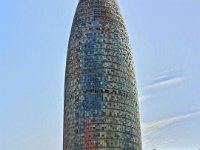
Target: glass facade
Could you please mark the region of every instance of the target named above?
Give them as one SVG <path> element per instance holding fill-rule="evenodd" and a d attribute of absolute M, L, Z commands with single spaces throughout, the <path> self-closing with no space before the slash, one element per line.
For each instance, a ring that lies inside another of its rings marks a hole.
<path fill-rule="evenodd" d="M 141 139 L 139 115 L 136 84 L 130 44 L 126 28 L 118 5 L 117 0 L 79 0 L 72 27 L 69 41 L 66 67 L 65 86 L 64 115 L 64 128 L 63 149 L 66 150 L 141 150 Z"/>

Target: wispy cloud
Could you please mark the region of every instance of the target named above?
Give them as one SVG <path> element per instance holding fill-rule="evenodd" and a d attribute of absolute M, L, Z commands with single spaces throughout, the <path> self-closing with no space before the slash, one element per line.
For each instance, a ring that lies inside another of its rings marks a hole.
<path fill-rule="evenodd" d="M 151 94 L 147 95 L 148 94 L 139 96 L 139 100 L 140 102 L 145 101 L 146 101 L 155 97 L 155 95 L 149 95 Z"/>
<path fill-rule="evenodd" d="M 181 76 L 176 76 L 172 77 L 166 76 L 162 78 L 158 77 L 160 78 L 156 77 L 156 78 L 152 83 L 145 86 L 144 88 L 147 89 L 160 88 L 168 86 L 173 85 L 180 82 L 184 80 L 185 78 Z"/>
<path fill-rule="evenodd" d="M 161 141 L 163 142 L 158 142 L 162 136 L 161 137 L 161 132 L 163 132 L 163 130 L 170 128 L 168 127 L 173 127 L 178 123 L 182 121 L 198 117 L 200 117 L 200 111 L 197 111 L 190 113 L 173 117 L 169 118 L 167 118 L 160 120 L 152 122 L 142 124 L 142 130 L 144 142 L 144 145 L 148 146 L 149 145 L 156 144 L 158 148 L 159 147 L 163 146 L 173 141 L 173 138 L 165 136 L 162 138 L 166 138 L 165 139 Z"/>
<path fill-rule="evenodd" d="M 145 85 L 141 90 L 140 96 L 139 97 L 139 101 L 141 102 L 146 101 L 152 99 L 153 99 L 159 95 L 158 90 L 166 87 L 175 85 L 179 83 L 180 83 L 185 80 L 185 78 L 184 76 L 176 75 L 177 74 L 171 71 L 163 71 L 165 72 L 161 72 L 158 76 L 154 77 L 150 83 Z"/>
<path fill-rule="evenodd" d="M 167 71 L 168 70 L 164 71 L 158 74 L 158 76 L 154 77 L 151 82 L 143 87 L 145 89 L 153 89 L 160 88 L 176 84 L 184 80 L 186 78 L 183 76 L 179 75 L 178 76 L 176 72 L 171 70 Z"/>
<path fill-rule="evenodd" d="M 144 123 L 143 126 L 143 130 L 144 132 L 152 130 L 156 130 L 162 127 L 164 127 L 171 124 L 181 121 L 188 119 L 190 119 L 196 117 L 200 117 L 200 111 L 195 111 L 197 112 L 194 112 L 183 115 L 173 117 L 160 120 L 148 123 Z"/>

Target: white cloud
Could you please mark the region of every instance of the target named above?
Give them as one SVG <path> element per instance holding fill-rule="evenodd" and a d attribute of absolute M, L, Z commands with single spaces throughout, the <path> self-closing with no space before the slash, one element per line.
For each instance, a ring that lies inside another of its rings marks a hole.
<path fill-rule="evenodd" d="M 159 76 L 154 77 L 152 81 L 148 84 L 145 87 L 144 85 L 144 89 L 150 90 L 153 89 L 160 88 L 176 84 L 184 80 L 186 78 L 180 75 L 178 75 L 178 73 L 173 69 L 170 70 L 162 71 L 162 72 L 157 75 Z"/>
<path fill-rule="evenodd" d="M 148 123 L 144 123 L 143 126 L 143 130 L 144 132 L 150 130 L 154 130 L 165 126 L 174 123 L 188 119 L 190 119 L 196 117 L 200 117 L 200 111 L 196 111 L 196 112 L 189 113 L 185 115 L 176 116 L 174 117 L 168 118 L 153 122 Z"/>
<path fill-rule="evenodd" d="M 146 101 L 155 97 L 156 96 L 152 95 L 148 94 L 150 95 L 143 95 L 139 96 L 139 100 L 140 102 L 145 101 Z"/>
<path fill-rule="evenodd" d="M 140 94 L 139 99 L 140 102 L 146 101 L 154 98 L 159 95 L 158 94 L 157 89 L 163 88 L 168 86 L 177 84 L 177 83 L 181 82 L 186 78 L 182 76 L 175 76 L 166 72 L 166 74 L 162 74 L 154 78 L 150 84 L 148 84 L 142 88 L 143 92 L 143 94 Z M 156 91 L 156 95 L 155 97 L 155 93 Z"/>
<path fill-rule="evenodd" d="M 162 131 L 171 127 L 171 128 L 176 126 L 176 123 L 186 120 L 198 117 L 200 117 L 200 111 L 196 111 L 196 112 L 189 113 L 184 115 L 177 116 L 156 121 L 142 124 L 142 128 L 143 140 L 144 141 L 143 143 L 145 147 L 149 147 L 149 145 L 154 145 L 155 143 L 157 147 L 161 147 L 164 146 L 169 143 L 175 140 L 171 137 L 164 136 L 162 135 Z M 159 140 L 162 139 L 162 141 Z"/>
<path fill-rule="evenodd" d="M 180 82 L 184 80 L 186 78 L 179 76 L 181 77 L 173 77 L 157 81 L 153 82 L 153 83 L 148 85 L 143 88 L 148 89 L 160 88 L 168 86 L 173 85 Z"/>

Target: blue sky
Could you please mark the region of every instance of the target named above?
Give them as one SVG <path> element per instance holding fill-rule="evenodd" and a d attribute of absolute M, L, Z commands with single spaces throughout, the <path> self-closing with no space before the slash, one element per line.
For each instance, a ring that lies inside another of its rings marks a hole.
<path fill-rule="evenodd" d="M 7 150 L 62 150 L 62 144 L 63 98 L 64 72 L 68 38 L 74 13 L 78 0 L 43 0 L 39 1 L 31 0 L 0 0 L 0 120 L 0 149 Z M 140 102 L 140 109 L 144 150 L 148 150 L 155 147 L 162 150 L 195 150 L 200 148 L 200 132 L 199 128 L 200 120 L 200 94 L 199 81 L 200 73 L 199 69 L 200 63 L 200 20 L 199 16 L 200 12 L 200 0 L 167 0 L 163 1 L 159 0 L 118 0 L 128 29 L 134 55 Z"/>

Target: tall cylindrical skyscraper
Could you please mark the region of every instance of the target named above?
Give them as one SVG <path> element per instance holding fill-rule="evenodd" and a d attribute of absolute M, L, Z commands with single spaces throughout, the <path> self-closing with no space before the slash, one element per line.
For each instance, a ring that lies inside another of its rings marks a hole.
<path fill-rule="evenodd" d="M 64 113 L 64 127 L 63 150 L 142 150 L 141 141 L 140 121 L 139 116 L 136 82 L 131 52 L 130 44 L 126 28 L 117 2 L 117 0 L 79 0 L 72 26 L 69 42 L 66 67 L 65 86 Z"/>

